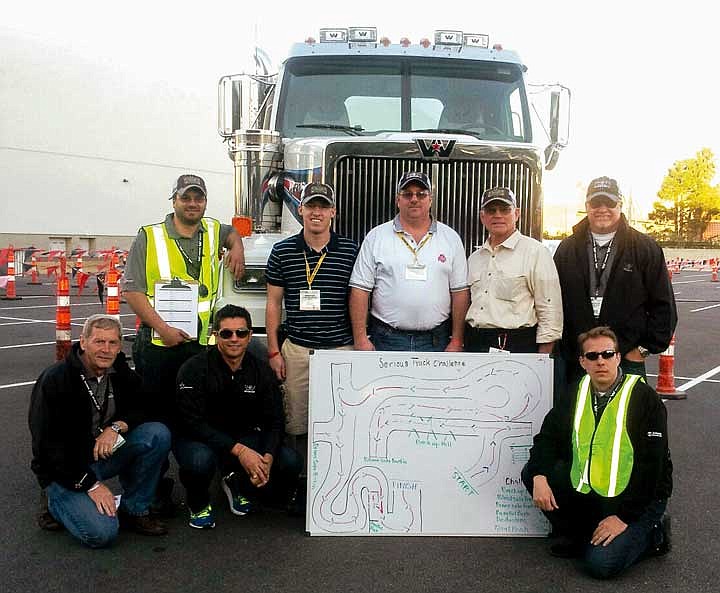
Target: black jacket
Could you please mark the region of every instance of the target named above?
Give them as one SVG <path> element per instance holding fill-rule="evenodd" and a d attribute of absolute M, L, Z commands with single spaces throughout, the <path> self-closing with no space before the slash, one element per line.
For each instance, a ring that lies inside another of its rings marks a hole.
<path fill-rule="evenodd" d="M 598 325 L 608 325 L 618 336 L 620 350 L 623 355 L 640 345 L 655 354 L 666 350 L 673 335 L 677 322 L 677 309 L 662 250 L 653 239 L 629 226 L 623 214 L 613 244 L 615 252 L 598 322 L 595 318 L 589 297 L 590 285 L 590 265 L 587 246 L 590 226 L 586 217 L 573 228 L 573 234 L 561 242 L 554 256 L 562 291 L 564 324 L 561 348 L 565 359 L 576 364 L 578 355 L 577 339 L 580 334 Z"/>
<path fill-rule="evenodd" d="M 633 469 L 626 489 L 619 495 L 613 498 L 603 498 L 593 492 L 587 495 L 604 507 L 606 516 L 616 514 L 626 523 L 637 520 L 652 502 L 669 498 L 672 492 L 672 472 L 673 468 L 668 445 L 667 424 L 667 413 L 664 405 L 654 390 L 642 381 L 638 381 L 633 389 L 627 413 L 626 426 L 634 451 Z M 557 402 L 545 419 L 539 433 L 535 436 L 527 468 L 531 477 L 538 475 L 551 476 L 557 463 L 567 464 L 568 472 L 572 462 L 572 434 L 578 387 L 578 381 L 570 387 L 569 400 Z"/>
<path fill-rule="evenodd" d="M 181 366 L 177 380 L 178 432 L 185 437 L 205 443 L 215 450 L 229 452 L 242 436 L 258 431 L 261 437 L 259 454 L 271 453 L 274 457 L 283 437 L 284 421 L 282 398 L 277 380 L 269 366 L 259 361 L 251 354 L 246 351 L 240 368 L 234 374 L 224 361 L 216 346 L 192 357 Z"/>
<path fill-rule="evenodd" d="M 75 343 L 65 360 L 57 363 L 43 371 L 33 389 L 29 411 L 29 425 L 32 436 L 32 458 L 31 466 L 42 488 L 53 482 L 75 491 L 85 491 L 98 480 L 89 465 L 94 464 L 93 453 L 95 438 L 92 428 L 93 418 L 93 404 L 80 375 L 85 372 L 79 356 L 81 352 L 79 343 Z M 145 420 L 141 405 L 141 379 L 127 364 L 124 353 L 120 352 L 113 366 L 115 372 L 109 375 L 117 412 L 108 420 L 107 425 L 118 419 L 127 423 L 130 430 Z"/>

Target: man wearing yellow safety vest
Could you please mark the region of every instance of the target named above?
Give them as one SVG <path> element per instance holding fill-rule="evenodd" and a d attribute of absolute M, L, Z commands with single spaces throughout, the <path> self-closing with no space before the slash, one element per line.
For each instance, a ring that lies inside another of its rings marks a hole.
<path fill-rule="evenodd" d="M 598 578 L 613 577 L 645 556 L 665 554 L 670 548 L 669 517 L 664 513 L 672 490 L 672 465 L 668 445 L 666 409 L 655 391 L 639 376 L 623 373 L 617 337 L 608 327 L 596 327 L 579 336 L 580 355 L 579 361 L 586 374 L 570 388 L 565 399 L 556 402 L 535 438 L 529 460 L 521 475 L 536 507 L 542 510 L 553 526 L 553 535 L 564 537 L 550 548 L 552 555 L 569 558 L 582 558 L 589 573 Z"/>
<path fill-rule="evenodd" d="M 238 280 L 244 272 L 244 255 L 242 239 L 231 226 L 204 216 L 207 204 L 207 190 L 204 180 L 197 175 L 185 174 L 178 178 L 170 196 L 174 211 L 162 222 L 145 226 L 140 229 L 130 250 L 122 284 L 125 298 L 142 323 L 133 346 L 133 354 L 136 370 L 143 378 L 144 389 L 147 394 L 147 410 L 154 420 L 160 420 L 172 428 L 173 422 L 177 371 L 185 361 L 205 348 L 211 331 L 211 316 L 220 281 L 220 265 L 223 247 L 228 248 L 224 264 Z M 154 308 L 154 295 L 156 284 L 177 279 L 184 282 L 197 284 L 198 308 L 197 337 L 191 338 L 188 333 L 167 323 Z"/>

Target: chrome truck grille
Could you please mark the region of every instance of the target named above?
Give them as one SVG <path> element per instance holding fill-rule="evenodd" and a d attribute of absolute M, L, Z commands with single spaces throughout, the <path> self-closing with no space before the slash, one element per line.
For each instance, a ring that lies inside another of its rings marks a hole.
<path fill-rule="evenodd" d="M 342 156 L 335 161 L 333 170 L 327 171 L 326 178 L 336 188 L 337 212 L 335 231 L 360 242 L 371 228 L 393 218 L 396 212 L 395 201 L 395 184 L 404 171 L 423 171 L 431 177 L 434 191 L 433 212 L 437 219 L 455 229 L 461 237 L 468 255 L 483 243 L 486 234 L 480 220 L 480 196 L 485 189 L 497 186 L 510 187 L 515 192 L 521 212 L 520 229 L 524 234 L 540 238 L 542 223 L 539 196 L 539 183 L 537 176 L 526 162 L 471 160 L 429 161 L 415 158 L 395 158 L 371 156 Z"/>

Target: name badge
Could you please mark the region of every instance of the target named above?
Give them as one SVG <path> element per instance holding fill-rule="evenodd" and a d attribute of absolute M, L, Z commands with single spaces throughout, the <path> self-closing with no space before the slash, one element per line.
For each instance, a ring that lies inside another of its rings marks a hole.
<path fill-rule="evenodd" d="M 320 290 L 300 290 L 300 311 L 316 311 L 321 309 Z"/>
<path fill-rule="evenodd" d="M 502 354 L 507 354 L 507 355 L 511 354 L 511 351 L 493 347 L 489 347 L 488 351 L 489 353 Z"/>
<path fill-rule="evenodd" d="M 405 279 L 415 281 L 427 281 L 427 266 L 423 264 L 408 264 L 405 269 Z"/>
<path fill-rule="evenodd" d="M 603 300 L 603 297 L 591 297 L 591 302 L 593 309 L 594 317 L 599 318 Z"/>

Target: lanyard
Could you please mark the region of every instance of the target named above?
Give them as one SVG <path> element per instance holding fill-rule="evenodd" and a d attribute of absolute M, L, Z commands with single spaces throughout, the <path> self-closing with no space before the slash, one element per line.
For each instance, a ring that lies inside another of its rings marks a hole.
<path fill-rule="evenodd" d="M 417 263 L 418 254 L 424 245 L 432 238 L 432 234 L 428 233 L 422 240 L 419 245 L 415 248 L 408 242 L 404 235 L 401 231 L 396 231 L 396 233 L 408 249 L 413 253 L 414 259 L 414 263 Z"/>
<path fill-rule="evenodd" d="M 322 254 L 317 263 L 312 273 L 310 273 L 310 269 L 308 260 L 305 252 L 303 253 L 305 260 L 306 272 L 306 276 L 309 290 L 312 290 L 312 284 L 321 266 L 321 265 L 327 254 L 327 251 Z"/>
<path fill-rule="evenodd" d="M 92 389 L 88 383 L 84 374 L 81 374 L 80 376 L 87 391 L 96 409 L 101 416 L 101 422 L 102 422 L 104 414 L 107 410 L 109 399 L 109 394 L 106 393 L 106 396 L 103 403 L 103 406 L 100 405 Z M 100 388 L 102 382 L 98 381 L 98 388 Z M 108 385 L 109 388 L 109 382 Z"/>
<path fill-rule="evenodd" d="M 595 296 L 599 296 L 601 279 L 606 267 L 612 247 L 613 240 L 610 241 L 602 263 L 600 267 L 598 267 L 597 244 L 594 238 L 592 242 L 593 250 L 594 267 L 596 275 L 596 281 Z"/>
<path fill-rule="evenodd" d="M 202 251 L 203 249 L 203 233 L 198 229 L 198 247 L 197 262 L 193 261 L 186 252 L 181 245 L 178 239 L 175 239 L 176 244 L 182 255 L 188 264 L 192 265 L 196 264 L 201 264 L 202 259 L 203 255 Z"/>
<path fill-rule="evenodd" d="M 619 390 L 622 385 L 623 381 L 623 375 L 619 375 L 616 380 L 616 384 L 610 393 L 605 399 L 607 399 L 603 407 L 603 411 L 607 407 Z M 593 411 L 596 416 L 599 408 L 599 402 L 600 396 L 593 390 Z"/>

